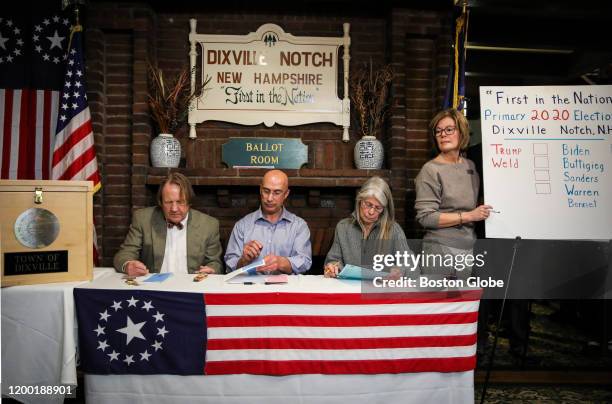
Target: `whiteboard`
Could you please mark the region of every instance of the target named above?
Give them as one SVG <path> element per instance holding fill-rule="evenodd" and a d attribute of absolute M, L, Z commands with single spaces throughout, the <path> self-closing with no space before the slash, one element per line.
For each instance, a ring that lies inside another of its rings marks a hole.
<path fill-rule="evenodd" d="M 612 239 L 612 85 L 600 86 L 574 86 L 480 87 L 484 195 L 485 203 L 493 206 L 494 212 L 485 222 L 486 236 L 490 238 L 513 238 L 518 236 L 528 239 Z"/>

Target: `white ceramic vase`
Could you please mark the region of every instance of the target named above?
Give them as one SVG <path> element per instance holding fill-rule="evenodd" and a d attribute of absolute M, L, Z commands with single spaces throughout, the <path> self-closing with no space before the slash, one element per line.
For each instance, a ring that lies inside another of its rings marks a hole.
<path fill-rule="evenodd" d="M 181 154 L 181 146 L 179 141 L 170 134 L 162 133 L 153 139 L 150 145 L 150 154 L 153 167 L 178 167 L 180 162 Z"/>
<path fill-rule="evenodd" d="M 354 150 L 354 156 L 355 166 L 359 169 L 380 169 L 382 166 L 384 158 L 384 152 L 382 144 L 375 136 L 363 136 L 356 144 Z"/>

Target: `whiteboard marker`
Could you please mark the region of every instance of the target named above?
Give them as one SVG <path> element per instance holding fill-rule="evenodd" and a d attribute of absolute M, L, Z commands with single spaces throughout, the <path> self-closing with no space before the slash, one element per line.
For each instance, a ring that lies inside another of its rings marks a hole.
<path fill-rule="evenodd" d="M 501 213 L 501 211 L 495 210 L 490 210 L 490 212 L 497 213 Z"/>

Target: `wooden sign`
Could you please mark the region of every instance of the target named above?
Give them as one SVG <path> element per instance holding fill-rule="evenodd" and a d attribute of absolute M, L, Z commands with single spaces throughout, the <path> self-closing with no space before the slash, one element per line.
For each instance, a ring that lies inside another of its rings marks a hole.
<path fill-rule="evenodd" d="M 230 167 L 252 167 L 267 168 L 298 169 L 308 161 L 308 147 L 301 142 L 301 139 L 278 138 L 230 138 L 229 141 L 222 146 L 222 161 Z"/>
<path fill-rule="evenodd" d="M 343 140 L 348 141 L 348 130 L 350 122 L 350 103 L 348 95 L 349 53 L 349 24 L 344 24 L 344 37 L 297 37 L 285 32 L 282 28 L 274 24 L 263 24 L 257 31 L 244 35 L 205 35 L 196 33 L 196 20 L 192 18 L 189 38 L 191 45 L 190 57 L 192 76 L 192 92 L 196 86 L 196 81 L 202 83 L 209 81 L 201 97 L 194 100 L 189 112 L 190 137 L 196 138 L 195 124 L 209 120 L 216 120 L 248 125 L 264 124 L 269 127 L 277 124 L 292 126 L 318 122 L 330 122 L 343 127 Z M 339 49 L 344 47 L 343 62 L 344 75 L 343 79 L 344 99 L 338 98 Z M 200 53 L 202 70 L 199 76 L 196 72 L 198 51 Z"/>

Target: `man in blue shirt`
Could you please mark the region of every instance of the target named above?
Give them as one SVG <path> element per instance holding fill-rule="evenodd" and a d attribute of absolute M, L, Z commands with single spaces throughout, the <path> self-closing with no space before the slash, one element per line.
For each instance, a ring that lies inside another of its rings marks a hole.
<path fill-rule="evenodd" d="M 259 273 L 303 273 L 309 270 L 312 264 L 310 234 L 309 229 L 305 221 L 284 208 L 284 203 L 289 194 L 287 175 L 279 170 L 271 170 L 264 175 L 260 188 L 260 196 L 261 204 L 259 209 L 249 214 L 237 222 L 234 227 L 228 243 L 227 250 L 224 256 L 228 272 L 247 265 L 257 258 L 263 257 L 266 265 L 256 268 Z"/>

